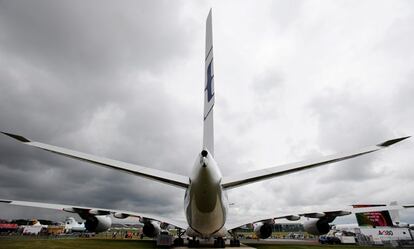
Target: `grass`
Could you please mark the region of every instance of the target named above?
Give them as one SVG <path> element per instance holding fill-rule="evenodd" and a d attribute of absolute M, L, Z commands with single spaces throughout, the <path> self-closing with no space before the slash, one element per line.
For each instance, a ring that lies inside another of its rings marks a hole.
<path fill-rule="evenodd" d="M 373 247 L 360 246 L 356 245 L 282 245 L 276 244 L 278 245 L 260 244 L 255 244 L 250 246 L 260 249 L 355 249 L 373 249 Z"/>
<path fill-rule="evenodd" d="M 0 239 L 0 249 L 133 249 L 137 249 L 156 248 L 155 241 L 149 240 L 130 240 L 116 239 L 84 238 L 51 239 L 45 239 L 27 238 L 25 239 L 13 238 L 7 239 Z M 352 245 L 303 245 L 281 244 L 252 244 L 251 247 L 262 249 L 357 249 L 372 249 L 373 247 L 358 246 Z"/>
<path fill-rule="evenodd" d="M 128 249 L 138 249 L 155 248 L 155 242 L 147 240 L 117 240 L 95 239 L 27 239 L 21 240 L 15 239 L 11 240 L 7 239 L 8 240 L 0 240 L 0 248 L 3 249 L 99 249 L 113 249 L 117 248 Z"/>

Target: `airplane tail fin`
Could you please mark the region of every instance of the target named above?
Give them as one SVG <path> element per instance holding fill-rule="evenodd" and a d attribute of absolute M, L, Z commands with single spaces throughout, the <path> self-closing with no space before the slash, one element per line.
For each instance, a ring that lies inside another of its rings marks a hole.
<path fill-rule="evenodd" d="M 214 132 L 213 113 L 213 109 L 215 101 L 214 86 L 214 74 L 213 57 L 212 18 L 212 11 L 211 8 L 207 18 L 206 25 L 206 39 L 205 62 L 205 77 L 204 100 L 204 107 L 203 140 L 203 149 L 207 149 L 214 157 Z"/>
<path fill-rule="evenodd" d="M 399 224 L 400 220 L 399 215 L 399 211 L 391 208 L 388 210 L 378 211 L 358 213 L 355 213 L 359 226 L 370 226 L 374 227 L 381 226 L 392 226 L 395 224 Z M 359 208 L 380 207 L 387 207 L 387 204 L 354 204 L 352 208 Z M 389 206 L 397 206 L 397 202 L 391 202 Z"/>
<path fill-rule="evenodd" d="M 393 224 L 397 224 L 397 225 L 401 223 L 400 219 L 399 210 L 391 210 L 389 211 L 391 218 L 391 219 L 393 223 Z M 397 201 L 393 201 L 388 205 L 393 206 L 397 206 L 398 204 L 398 202 Z"/>

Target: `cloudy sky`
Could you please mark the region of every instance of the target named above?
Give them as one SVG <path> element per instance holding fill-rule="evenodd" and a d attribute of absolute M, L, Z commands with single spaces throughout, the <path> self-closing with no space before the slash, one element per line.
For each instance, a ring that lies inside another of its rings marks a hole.
<path fill-rule="evenodd" d="M 389 139 L 414 134 L 414 2 L 410 1 L 86 1 L 0 1 L 0 130 L 20 134 L 38 141 L 145 166 L 188 175 L 202 144 L 202 121 L 205 21 L 209 8 L 213 7 L 213 23 L 216 103 L 215 112 L 216 159 L 225 175 L 268 167 L 376 144 Z M 5 136 L 0 136 L 0 198 L 80 205 L 158 213 L 170 217 L 183 217 L 183 190 L 57 155 L 23 145 Z M 385 150 L 356 159 L 249 185 L 229 191 L 230 202 L 236 203 L 229 210 L 234 215 L 249 215 L 340 207 L 355 203 L 386 203 L 395 200 L 401 203 L 414 203 L 414 143 L 411 139 Z M 19 207 L 10 207 L 3 204 L 0 208 L 0 218 L 47 218 L 56 220 L 69 214 L 61 212 Z M 414 211 L 401 213 L 403 221 L 414 222 Z M 352 216 L 337 222 L 353 222 Z"/>

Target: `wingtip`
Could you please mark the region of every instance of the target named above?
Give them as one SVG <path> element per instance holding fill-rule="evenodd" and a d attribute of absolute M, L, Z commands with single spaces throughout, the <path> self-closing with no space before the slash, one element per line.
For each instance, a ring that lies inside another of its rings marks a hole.
<path fill-rule="evenodd" d="M 9 133 L 3 132 L 1 132 L 1 133 L 17 140 L 24 143 L 31 142 L 31 141 L 24 137 L 19 135 Z"/>
<path fill-rule="evenodd" d="M 212 14 L 212 8 L 210 8 L 207 16 L 207 19 L 211 18 Z"/>
<path fill-rule="evenodd" d="M 378 146 L 383 147 L 387 147 L 399 142 L 406 139 L 410 138 L 412 136 L 408 136 L 404 137 L 398 138 L 390 140 L 389 140 L 377 145 Z"/>
<path fill-rule="evenodd" d="M 0 199 L 0 203 L 10 203 L 13 201 L 8 200 Z"/>

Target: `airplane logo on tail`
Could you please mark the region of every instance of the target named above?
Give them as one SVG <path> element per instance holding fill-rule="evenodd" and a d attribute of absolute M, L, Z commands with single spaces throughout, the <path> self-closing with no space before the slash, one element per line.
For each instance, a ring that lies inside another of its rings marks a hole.
<path fill-rule="evenodd" d="M 211 61 L 207 69 L 207 85 L 205 90 L 207 90 L 207 99 L 209 103 L 210 101 L 214 95 L 213 90 L 213 85 L 212 87 L 214 75 L 211 75 L 211 73 L 212 61 Z"/>

